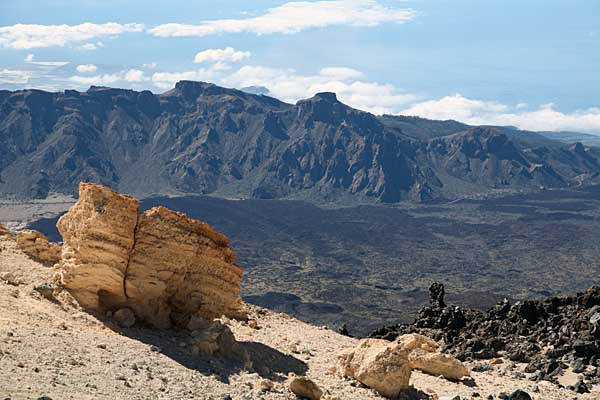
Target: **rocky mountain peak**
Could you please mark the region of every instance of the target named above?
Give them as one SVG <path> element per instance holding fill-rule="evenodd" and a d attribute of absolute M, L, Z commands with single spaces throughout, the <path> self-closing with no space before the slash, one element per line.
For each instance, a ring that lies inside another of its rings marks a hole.
<path fill-rule="evenodd" d="M 375 201 L 398 201 L 415 197 L 410 194 L 427 189 L 425 198 L 454 197 L 465 190 L 480 194 L 499 187 L 513 189 L 566 186 L 571 180 L 585 178 L 586 182 L 600 177 L 600 151 L 570 147 L 549 139 L 535 138 L 535 148 L 545 145 L 546 152 L 532 152 L 525 141 L 532 133 L 507 133 L 507 128 L 479 127 L 413 118 L 381 117 L 344 105 L 334 93 L 324 92 L 291 105 L 267 96 L 256 95 L 204 82 L 179 81 L 172 90 L 159 95 L 149 92 L 93 86 L 86 92 L 66 91 L 62 93 L 35 91 L 0 92 L 0 194 L 44 197 L 50 192 L 74 194 L 80 181 L 95 181 L 131 193 L 146 195 L 150 193 L 183 193 L 206 194 L 221 190 L 241 196 L 262 197 L 265 192 L 275 198 L 299 195 L 331 200 L 345 192 Z"/>

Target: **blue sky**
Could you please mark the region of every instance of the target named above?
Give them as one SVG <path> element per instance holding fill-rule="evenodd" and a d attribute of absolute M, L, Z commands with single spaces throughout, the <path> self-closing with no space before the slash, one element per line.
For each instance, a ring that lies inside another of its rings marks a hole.
<path fill-rule="evenodd" d="M 341 100 L 353 106 L 377 113 L 402 113 L 440 119 L 455 119 L 470 123 L 513 125 L 532 130 L 575 130 L 600 134 L 600 1 L 429 0 L 411 1 L 386 0 L 274 1 L 203 1 L 31 0 L 0 0 L 0 89 L 38 88 L 50 90 L 87 89 L 91 84 L 166 91 L 179 79 L 205 80 L 232 87 L 258 85 L 267 87 L 273 95 L 290 103 L 323 90 L 336 91 Z"/>

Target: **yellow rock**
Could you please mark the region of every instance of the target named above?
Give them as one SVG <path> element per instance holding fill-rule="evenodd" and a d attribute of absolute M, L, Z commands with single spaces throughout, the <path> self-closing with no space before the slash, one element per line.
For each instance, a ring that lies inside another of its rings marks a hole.
<path fill-rule="evenodd" d="M 133 310 L 137 318 L 160 328 L 168 328 L 172 323 L 185 327 L 194 316 L 210 320 L 221 316 L 242 317 L 244 312 L 240 296 L 242 269 L 236 265 L 234 252 L 228 245 L 228 239 L 204 223 L 163 207 L 156 207 L 139 215 L 140 204 L 133 197 L 116 193 L 101 185 L 82 183 L 80 187 L 79 200 L 59 221 L 57 226 L 64 239 L 62 258 L 57 267 L 63 284 L 84 308 L 98 310 L 114 310 L 127 307 Z"/>
<path fill-rule="evenodd" d="M 58 262 L 61 257 L 61 246 L 54 243 L 50 243 L 45 235 L 40 232 L 33 230 L 24 230 L 17 233 L 16 242 L 19 248 L 26 254 L 33 259 L 47 265 L 52 265 Z"/>
<path fill-rule="evenodd" d="M 411 374 L 411 368 L 408 359 L 408 353 L 401 344 L 380 339 L 362 339 L 355 348 L 344 351 L 338 356 L 340 365 L 339 372 L 344 376 L 350 377 L 375 390 L 383 396 L 391 398 L 396 397 L 404 389 L 408 388 Z"/>
<path fill-rule="evenodd" d="M 289 384 L 289 388 L 295 395 L 299 397 L 304 398 L 311 400 L 319 400 L 323 395 L 323 393 L 316 383 L 305 377 L 301 377 L 295 376 L 290 379 Z"/>
<path fill-rule="evenodd" d="M 457 380 L 470 375 L 469 370 L 458 360 L 446 354 L 435 352 L 427 352 L 422 349 L 414 349 L 408 356 L 411 368 L 420 370 L 429 374 L 437 376 L 440 375 L 448 379 Z"/>

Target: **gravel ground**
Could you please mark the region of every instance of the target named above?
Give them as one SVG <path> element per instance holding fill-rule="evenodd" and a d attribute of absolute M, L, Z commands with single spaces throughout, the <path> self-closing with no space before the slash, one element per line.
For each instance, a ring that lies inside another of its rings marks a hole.
<path fill-rule="evenodd" d="M 251 327 L 247 322 L 226 321 L 252 360 L 252 364 L 221 356 L 194 356 L 187 348 L 188 335 L 182 332 L 158 331 L 145 327 L 136 327 L 124 330 L 81 310 L 65 291 L 49 299 L 40 294 L 39 285 L 52 281 L 53 270 L 30 260 L 18 250 L 12 239 L 0 237 L 0 399 L 66 399 L 296 399 L 287 387 L 286 381 L 289 374 L 307 375 L 319 385 L 330 399 L 380 399 L 376 392 L 334 374 L 337 353 L 356 344 L 357 340 L 340 335 L 325 328 L 310 325 L 283 314 L 250 305 L 251 315 L 259 326 Z M 496 396 L 501 392 L 510 393 L 518 388 L 528 391 L 534 399 L 599 399 L 600 391 L 582 396 L 548 383 L 533 383 L 521 372 L 523 365 L 505 362 L 492 366 L 492 371 L 473 373 L 473 381 L 455 383 L 436 377 L 414 372 L 410 381 L 417 389 L 443 398 L 458 395 L 470 399 L 476 392 L 484 399 L 490 394 Z M 263 391 L 268 381 L 273 383 L 272 389 Z M 565 384 L 572 377 L 564 376 Z"/>

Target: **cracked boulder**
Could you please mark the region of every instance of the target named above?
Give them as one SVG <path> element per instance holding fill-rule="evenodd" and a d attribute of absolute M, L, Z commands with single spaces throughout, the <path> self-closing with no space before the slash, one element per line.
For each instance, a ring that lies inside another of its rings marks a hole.
<path fill-rule="evenodd" d="M 168 328 L 173 325 L 185 327 L 193 317 L 211 319 L 222 316 L 239 317 L 244 313 L 239 291 L 243 270 L 235 264 L 235 255 L 226 237 L 213 230 L 209 225 L 163 207 L 156 207 L 139 214 L 140 205 L 133 197 L 116 193 L 101 185 L 82 183 L 80 187 L 79 200 L 59 221 L 57 226 L 64 239 L 62 259 L 58 266 L 61 282 L 86 309 L 103 311 L 130 308 L 138 318 L 160 328 Z"/>

